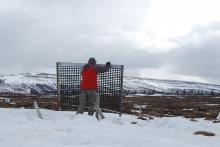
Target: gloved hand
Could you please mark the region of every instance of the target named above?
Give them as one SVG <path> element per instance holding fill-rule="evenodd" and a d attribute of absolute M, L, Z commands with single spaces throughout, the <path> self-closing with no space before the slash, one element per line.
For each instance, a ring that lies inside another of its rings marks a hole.
<path fill-rule="evenodd" d="M 106 65 L 107 66 L 111 67 L 109 66 L 111 66 L 111 62 L 107 62 Z"/>

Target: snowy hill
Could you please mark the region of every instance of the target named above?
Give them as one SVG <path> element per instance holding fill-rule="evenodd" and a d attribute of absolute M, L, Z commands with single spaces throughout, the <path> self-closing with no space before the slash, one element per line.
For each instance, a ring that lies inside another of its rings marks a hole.
<path fill-rule="evenodd" d="M 185 90 L 186 93 L 191 93 L 189 92 L 195 93 L 199 92 L 205 94 L 206 92 L 210 93 L 212 91 L 216 93 L 220 93 L 220 85 L 211 84 L 192 82 L 185 81 L 169 80 L 163 80 L 155 79 L 141 78 L 129 77 L 125 77 L 124 82 L 124 89 L 127 90 L 132 90 L 136 92 L 137 93 L 161 93 L 173 94 L 174 93 L 176 94 L 177 90 L 178 91 L 180 95 Z"/>
<path fill-rule="evenodd" d="M 124 90 L 125 90 L 127 94 L 139 93 L 152 94 L 159 94 L 164 93 L 171 94 L 177 92 L 175 91 L 183 92 L 183 90 L 190 92 L 191 91 L 197 92 L 198 91 L 203 93 L 208 92 L 210 93 L 212 90 L 216 93 L 220 93 L 220 85 L 208 84 L 192 82 L 179 81 L 169 80 L 147 79 L 147 78 L 125 77 L 124 80 Z M 56 75 L 43 73 L 36 74 L 24 73 L 26 74 L 12 75 L 0 75 L 0 92 L 6 92 L 34 94 L 56 94 Z"/>
<path fill-rule="evenodd" d="M 36 74 L 24 73 L 26 74 L 12 75 L 0 75 L 0 92 L 10 92 L 14 93 L 39 94 L 55 94 L 56 92 L 56 76 L 53 74 L 46 74 L 44 73 Z"/>
<path fill-rule="evenodd" d="M 46 110 L 41 110 L 44 119 L 39 119 L 36 114 L 35 110 L 21 109 L 4 109 L 0 108 L 0 146 L 3 147 L 149 147 L 209 147 L 218 147 L 220 138 L 220 126 L 218 123 L 214 123 L 201 119 L 197 119 L 198 122 L 193 122 L 188 119 L 179 117 L 155 118 L 152 120 L 139 120 L 134 116 L 128 115 L 124 115 L 120 118 L 115 114 L 105 114 L 106 119 L 98 122 L 95 117 L 88 116 L 88 114 L 78 115 L 71 119 L 74 113 L 66 111 L 66 112 Z M 197 131 L 206 131 L 215 133 L 217 136 L 207 137 L 193 134 Z"/>

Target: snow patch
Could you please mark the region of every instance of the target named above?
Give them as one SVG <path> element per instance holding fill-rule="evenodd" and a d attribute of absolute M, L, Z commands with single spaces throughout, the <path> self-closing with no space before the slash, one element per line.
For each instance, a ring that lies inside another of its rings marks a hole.
<path fill-rule="evenodd" d="M 163 118 L 156 118 L 152 120 L 138 120 L 135 116 L 127 115 L 123 115 L 120 117 L 116 114 L 105 113 L 106 119 L 98 122 L 95 117 L 88 116 L 87 114 L 78 115 L 71 119 L 75 112 L 66 112 L 47 110 L 41 110 L 44 119 L 39 119 L 36 114 L 35 110 L 21 109 L 4 109 L 0 108 L 0 147 L 69 147 L 71 146 L 82 147 L 135 147 L 133 146 L 144 147 L 148 146 L 157 147 L 176 147 L 174 146 L 183 147 L 208 147 L 206 146 L 218 147 L 220 138 L 219 131 L 220 133 L 220 128 L 219 124 L 215 124 L 210 121 L 199 119 L 199 122 L 193 122 L 187 119 L 181 117 Z M 201 136 L 195 136 L 193 133 L 200 130 L 217 133 L 215 134 L 218 135 L 212 138 Z"/>

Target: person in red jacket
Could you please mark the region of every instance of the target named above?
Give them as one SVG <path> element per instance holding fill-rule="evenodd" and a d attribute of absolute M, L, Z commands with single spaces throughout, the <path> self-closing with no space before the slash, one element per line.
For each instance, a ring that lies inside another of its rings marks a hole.
<path fill-rule="evenodd" d="M 88 111 L 88 115 L 93 115 L 95 111 L 95 107 L 97 96 L 98 98 L 97 89 L 97 74 L 105 72 L 109 70 L 111 63 L 109 62 L 108 61 L 105 65 L 97 64 L 95 58 L 91 58 L 87 61 L 89 62 L 83 66 L 82 73 L 82 79 L 80 87 L 81 88 L 80 99 L 79 97 L 80 103 L 76 114 L 83 113 L 88 103 L 89 108 Z"/>

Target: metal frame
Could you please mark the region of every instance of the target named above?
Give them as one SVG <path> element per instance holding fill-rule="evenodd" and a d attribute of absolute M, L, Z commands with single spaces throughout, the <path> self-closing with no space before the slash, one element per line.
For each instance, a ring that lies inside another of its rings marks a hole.
<path fill-rule="evenodd" d="M 84 64 L 80 63 L 56 62 L 57 72 L 57 93 L 59 98 L 60 104 L 60 109 L 63 110 L 76 110 L 79 104 L 80 87 L 81 77 L 81 71 Z M 111 65 L 111 67 L 108 72 L 98 74 L 98 88 L 97 92 L 99 93 L 100 97 L 100 107 L 104 110 L 110 110 L 110 112 L 117 112 L 121 114 L 122 108 L 123 86 L 123 82 L 124 66 L 122 65 Z"/>

